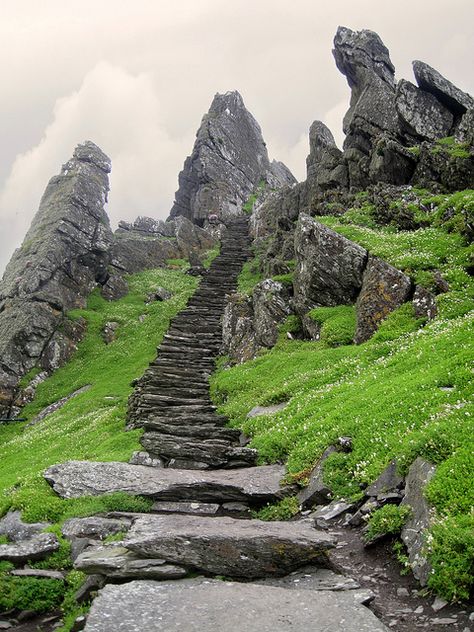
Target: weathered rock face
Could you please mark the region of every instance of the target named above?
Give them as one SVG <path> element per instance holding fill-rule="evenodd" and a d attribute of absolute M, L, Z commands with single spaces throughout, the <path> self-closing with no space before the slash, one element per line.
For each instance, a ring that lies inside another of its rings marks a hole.
<path fill-rule="evenodd" d="M 452 113 L 429 92 L 424 91 L 418 88 L 408 81 L 402 79 L 397 85 L 396 96 L 396 106 L 400 119 L 407 129 L 409 133 L 427 140 L 432 140 L 448 136 L 453 124 L 454 119 Z"/>
<path fill-rule="evenodd" d="M 399 307 L 409 299 L 412 288 L 411 280 L 406 275 L 377 257 L 370 255 L 363 278 L 362 288 L 357 301 L 357 325 L 354 339 L 356 343 L 364 342 L 370 338 L 390 312 Z"/>
<path fill-rule="evenodd" d="M 347 178 L 347 168 L 342 162 L 343 153 L 337 148 L 333 135 L 324 123 L 320 121 L 315 121 L 311 126 L 309 135 L 310 149 L 310 153 L 307 158 L 307 185 L 312 189 L 326 189 L 330 188 L 347 187 L 348 183 Z"/>
<path fill-rule="evenodd" d="M 264 466 L 233 470 L 196 471 L 165 468 L 154 468 L 118 462 L 109 463 L 70 461 L 63 464 L 50 467 L 45 473 L 45 478 L 59 495 L 65 498 L 71 498 L 86 495 L 98 495 L 124 491 L 132 495 L 140 495 L 158 499 L 178 501 L 183 500 L 196 500 L 206 502 L 248 501 L 254 504 L 269 502 L 287 495 L 292 489 L 288 487 L 280 487 L 280 482 L 286 472 L 282 466 Z"/>
<path fill-rule="evenodd" d="M 232 362 L 241 363 L 254 357 L 260 348 L 272 348 L 277 341 L 279 332 L 278 326 L 291 312 L 289 291 L 281 283 L 270 279 L 258 283 L 250 297 L 237 294 L 230 296 L 224 311 L 223 322 L 223 353 L 227 355 Z"/>
<path fill-rule="evenodd" d="M 432 522 L 431 508 L 424 496 L 424 489 L 435 473 L 436 467 L 419 456 L 410 467 L 406 481 L 405 496 L 401 504 L 409 507 L 412 513 L 405 524 L 401 534 L 402 540 L 406 545 L 413 573 L 423 586 L 428 582 L 431 566 L 425 556 L 426 532 Z"/>
<path fill-rule="evenodd" d="M 448 80 L 443 77 L 439 72 L 427 64 L 416 59 L 413 63 L 414 74 L 420 88 L 434 95 L 438 101 L 445 105 L 450 111 L 456 115 L 463 115 L 468 110 L 474 108 L 474 99 L 469 95 L 458 88 Z"/>
<path fill-rule="evenodd" d="M 262 180 L 267 181 L 272 188 L 296 182 L 286 167 L 280 163 L 270 163 L 260 127 L 254 118 L 246 108 L 239 92 L 229 92 L 216 95 L 207 114 L 203 117 L 191 156 L 186 159 L 184 167 L 179 176 L 179 187 L 170 215 L 172 219 L 181 215 L 202 226 L 209 214 L 217 214 L 222 217 L 239 214 L 243 205 Z"/>
<path fill-rule="evenodd" d="M 296 267 L 294 277 L 294 302 L 298 310 L 303 313 L 316 306 L 332 306 L 354 303 L 362 285 L 362 277 L 367 259 L 367 251 L 361 247 L 302 213 L 299 219 L 295 233 Z"/>
<path fill-rule="evenodd" d="M 124 541 L 125 547 L 143 557 L 161 558 L 169 562 L 210 573 L 235 577 L 251 578 L 285 574 L 303 565 L 314 562 L 327 567 L 326 552 L 335 545 L 333 537 L 323 532 L 315 530 L 311 525 L 301 522 L 265 522 L 258 520 L 243 520 L 226 517 L 221 518 L 179 515 L 161 515 L 157 516 L 144 516 L 136 520 Z"/>
<path fill-rule="evenodd" d="M 112 236 L 104 206 L 107 198 L 110 161 L 97 146 L 89 141 L 77 147 L 71 159 L 64 165 L 60 174 L 51 179 L 42 198 L 39 209 L 21 247 L 14 254 L 6 269 L 0 288 L 0 414 L 10 414 L 15 394 L 15 389 L 20 377 L 39 364 L 49 372 L 63 363 L 70 355 L 81 332 L 70 324 L 68 333 L 59 329 L 65 322 L 65 312 L 70 309 L 83 306 L 90 291 L 97 283 L 104 284 L 108 277 L 109 252 Z"/>

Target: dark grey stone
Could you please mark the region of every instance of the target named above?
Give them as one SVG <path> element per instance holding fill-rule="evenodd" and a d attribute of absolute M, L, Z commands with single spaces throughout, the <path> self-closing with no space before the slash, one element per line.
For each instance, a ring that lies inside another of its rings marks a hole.
<path fill-rule="evenodd" d="M 333 500 L 330 504 L 320 507 L 314 512 L 310 515 L 312 519 L 313 517 L 317 524 L 321 521 L 322 522 L 327 522 L 335 519 L 340 517 L 346 513 L 354 509 L 357 506 L 353 503 L 348 503 L 344 501 L 340 500 Z"/>
<path fill-rule="evenodd" d="M 21 519 L 21 511 L 10 511 L 0 519 L 0 536 L 6 536 L 10 542 L 15 542 L 25 540 L 43 531 L 46 527 L 50 526 L 49 523 L 24 523 Z"/>
<path fill-rule="evenodd" d="M 364 273 L 362 289 L 357 300 L 357 326 L 354 340 L 358 344 L 366 341 L 374 334 L 383 320 L 392 312 L 408 300 L 412 286 L 411 280 L 404 274 L 389 264 L 376 257 L 369 255 L 369 259 Z"/>
<path fill-rule="evenodd" d="M 76 559 L 74 564 L 75 568 L 89 574 L 99 574 L 116 580 L 143 579 L 179 579 L 187 576 L 187 571 L 182 567 L 168 563 L 163 559 L 154 558 L 152 559 L 137 555 L 119 542 L 107 545 L 93 547 L 86 550 Z"/>
<path fill-rule="evenodd" d="M 177 513 L 193 515 L 215 515 L 219 509 L 219 504 L 215 503 L 185 502 L 157 501 L 152 506 L 152 512 L 163 513 Z"/>
<path fill-rule="evenodd" d="M 84 582 L 76 592 L 74 596 L 76 602 L 80 604 L 89 601 L 99 589 L 103 587 L 105 583 L 105 576 L 97 574 L 92 574 L 87 577 Z"/>
<path fill-rule="evenodd" d="M 0 560 L 8 561 L 17 564 L 44 559 L 59 549 L 59 542 L 56 536 L 52 533 L 41 533 L 33 535 L 27 539 L 21 540 L 6 544 L 0 544 Z"/>
<path fill-rule="evenodd" d="M 236 577 L 262 577 L 270 575 L 282 575 L 312 561 L 317 565 L 328 566 L 327 551 L 335 545 L 334 538 L 325 533 L 315 530 L 311 525 L 301 522 L 265 522 L 258 520 L 243 520 L 226 517 L 205 517 L 181 515 L 145 515 L 136 520 L 124 541 L 124 546 L 143 557 L 162 558 L 169 562 L 215 574 Z"/>
<path fill-rule="evenodd" d="M 101 291 L 101 295 L 107 300 L 112 301 L 117 300 L 127 295 L 129 290 L 128 284 L 124 277 L 119 274 L 111 274 L 106 283 L 102 286 Z"/>
<path fill-rule="evenodd" d="M 15 569 L 9 572 L 11 575 L 21 577 L 33 577 L 40 578 L 55 579 L 61 581 L 65 579 L 64 573 L 58 571 L 43 569 L 25 568 L 23 569 Z"/>
<path fill-rule="evenodd" d="M 333 453 L 337 452 L 337 448 L 334 446 L 329 446 L 324 452 L 316 465 L 310 475 L 308 484 L 303 490 L 298 493 L 298 499 L 301 505 L 302 509 L 307 509 L 317 504 L 320 505 L 328 504 L 330 501 L 332 496 L 332 492 L 324 482 L 323 475 L 324 462 Z"/>
<path fill-rule="evenodd" d="M 317 599 L 310 590 L 298 590 L 247 583 L 235 583 L 197 578 L 175 582 L 134 581 L 123 585 L 108 585 L 99 594 L 92 606 L 85 628 L 86 632 L 108 632 L 112 629 L 118 632 L 139 632 L 161 628 L 168 630 L 185 630 L 189 632 L 234 632 L 241 629 L 250 632 L 327 632 L 385 632 L 389 630 L 360 601 L 366 597 L 355 591 L 336 592 L 322 591 L 317 593 Z"/>
<path fill-rule="evenodd" d="M 389 464 L 382 472 L 376 480 L 364 490 L 365 495 L 369 497 L 376 497 L 381 494 L 385 494 L 401 488 L 404 482 L 404 478 L 397 473 L 397 464 L 395 460 L 392 460 Z"/>
<path fill-rule="evenodd" d="M 118 519 L 114 519 L 97 516 L 82 518 L 72 518 L 65 521 L 62 527 L 63 536 L 69 539 L 76 538 L 90 538 L 96 540 L 102 540 L 111 535 L 126 531 L 131 527 L 131 521 L 124 518 Z"/>
<path fill-rule="evenodd" d="M 413 297 L 413 304 L 415 316 L 418 318 L 425 318 L 431 321 L 438 314 L 438 310 L 435 296 L 428 290 L 417 284 Z"/>
<path fill-rule="evenodd" d="M 294 275 L 294 302 L 300 312 L 305 312 L 316 306 L 334 306 L 342 304 L 351 304 L 355 301 L 362 285 L 363 273 L 367 259 L 367 251 L 324 225 L 317 222 L 307 215 L 302 214 L 298 221 L 295 234 L 296 267 Z"/>
<path fill-rule="evenodd" d="M 452 113 L 430 93 L 418 88 L 408 81 L 402 79 L 397 85 L 396 96 L 396 103 L 397 111 L 402 122 L 406 127 L 407 131 L 412 134 L 426 140 L 434 140 L 448 136 L 453 125 L 454 119 Z"/>
<path fill-rule="evenodd" d="M 159 500 L 192 500 L 205 502 L 250 501 L 255 503 L 268 502 L 291 493 L 292 488 L 288 486 L 281 486 L 280 482 L 285 474 L 284 467 L 277 465 L 231 470 L 197 471 L 162 468 L 151 468 L 119 462 L 106 462 L 70 461 L 63 464 L 52 466 L 45 473 L 45 478 L 59 495 L 66 498 L 79 497 L 85 495 L 98 495 L 122 491 L 135 495 L 141 495 Z"/>
<path fill-rule="evenodd" d="M 407 549 L 412 571 L 422 586 L 426 586 L 431 570 L 431 565 L 423 553 L 426 540 L 427 530 L 432 523 L 431 507 L 424 496 L 424 489 L 434 475 L 436 470 L 434 465 L 418 457 L 409 468 L 406 480 L 405 496 L 401 504 L 410 508 L 412 512 L 402 530 L 401 537 Z"/>
<path fill-rule="evenodd" d="M 208 112 L 202 120 L 191 155 L 186 159 L 183 169 L 179 175 L 179 186 L 170 215 L 171 218 L 183 216 L 196 223 L 203 225 L 209 215 L 217 215 L 222 218 L 239 214 L 244 204 L 257 187 L 261 180 L 267 181 L 272 188 L 295 182 L 288 169 L 280 164 L 270 164 L 267 149 L 258 123 L 246 108 L 239 92 L 229 92 L 224 94 L 216 94 Z"/>
<path fill-rule="evenodd" d="M 452 112 L 456 115 L 462 115 L 469 109 L 474 108 L 474 99 L 469 95 L 465 93 L 445 78 L 436 70 L 427 64 L 417 60 L 413 62 L 413 69 L 418 85 L 424 90 L 432 94 Z"/>
<path fill-rule="evenodd" d="M 312 192 L 319 189 L 323 190 L 330 188 L 346 187 L 348 185 L 346 168 L 343 164 L 343 154 L 337 147 L 333 136 L 331 132 L 324 123 L 320 121 L 316 121 L 311 125 L 309 134 L 310 152 L 306 160 L 307 170 L 307 185 Z"/>
<path fill-rule="evenodd" d="M 156 467 L 160 468 L 164 467 L 164 461 L 157 456 L 151 456 L 148 452 L 144 451 L 135 451 L 129 461 L 130 464 L 137 465 L 141 465 L 149 467 Z"/>

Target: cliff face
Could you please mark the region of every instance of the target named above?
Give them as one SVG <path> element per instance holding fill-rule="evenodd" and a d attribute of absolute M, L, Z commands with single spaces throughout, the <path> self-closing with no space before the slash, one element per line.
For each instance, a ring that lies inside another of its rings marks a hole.
<path fill-rule="evenodd" d="M 108 177 L 111 167 L 108 157 L 90 141 L 76 147 L 72 158 L 64 165 L 60 174 L 51 179 L 42 198 L 39 209 L 21 247 L 14 254 L 6 269 L 0 288 L 0 414 L 9 413 L 19 378 L 36 365 L 50 372 L 68 358 L 81 331 L 80 324 L 65 321 L 65 311 L 84 306 L 86 298 L 96 283 L 105 284 L 108 276 L 109 250 L 112 239 L 108 218 L 104 210 L 108 189 Z"/>
<path fill-rule="evenodd" d="M 272 187 L 278 187 L 296 182 L 294 178 L 287 168 L 281 163 L 276 162 L 270 163 L 260 127 L 255 119 L 245 106 L 241 95 L 237 92 L 216 95 L 207 114 L 203 117 L 191 155 L 186 159 L 183 169 L 179 175 L 179 188 L 170 214 L 171 218 L 182 216 L 202 226 L 209 214 L 218 214 L 222 217 L 240 214 L 243 205 L 262 180 L 266 182 Z"/>

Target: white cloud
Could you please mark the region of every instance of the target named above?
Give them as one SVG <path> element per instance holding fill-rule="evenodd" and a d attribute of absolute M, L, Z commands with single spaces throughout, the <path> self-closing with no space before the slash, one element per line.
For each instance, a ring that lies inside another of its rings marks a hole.
<path fill-rule="evenodd" d="M 53 120 L 46 130 L 39 144 L 28 151 L 17 156 L 0 196 L 0 215 L 2 226 L 0 233 L 0 269 L 7 262 L 13 248 L 20 243 L 39 204 L 40 197 L 51 175 L 59 172 L 61 165 L 71 156 L 74 146 L 89 138 L 100 146 L 112 159 L 111 189 L 108 211 L 113 223 L 121 219 L 132 219 L 141 213 L 163 218 L 168 215 L 177 185 L 177 175 L 192 143 L 192 138 L 172 138 L 167 132 L 160 110 L 160 105 L 152 77 L 145 73 L 133 75 L 121 68 L 102 61 L 88 73 L 77 91 L 57 101 L 54 108 Z"/>

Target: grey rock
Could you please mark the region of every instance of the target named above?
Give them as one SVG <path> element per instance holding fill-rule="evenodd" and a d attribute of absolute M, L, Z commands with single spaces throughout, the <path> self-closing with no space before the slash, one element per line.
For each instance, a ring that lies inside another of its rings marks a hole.
<path fill-rule="evenodd" d="M 453 192 L 474 187 L 474 154 L 472 151 L 462 155 L 453 154 L 448 147 L 438 144 L 434 146 L 430 143 L 422 143 L 417 161 L 417 165 L 411 182 L 414 186 L 433 189 L 440 186 L 448 192 Z"/>
<path fill-rule="evenodd" d="M 395 460 L 392 460 L 375 481 L 364 490 L 365 496 L 373 497 L 377 497 L 381 494 L 385 494 L 394 490 L 399 490 L 402 486 L 405 480 L 397 473 L 397 464 Z"/>
<path fill-rule="evenodd" d="M 264 415 L 274 414 L 283 410 L 288 406 L 288 402 L 278 404 L 269 406 L 256 406 L 250 410 L 248 414 L 247 413 L 247 418 L 251 418 Z"/>
<path fill-rule="evenodd" d="M 314 518 L 317 524 L 319 521 L 326 522 L 333 520 L 340 517 L 346 513 L 354 509 L 355 505 L 344 501 L 336 500 L 329 504 L 318 508 L 316 511 L 311 514 L 311 518 Z"/>
<path fill-rule="evenodd" d="M 92 574 L 87 577 L 84 582 L 76 592 L 74 596 L 76 602 L 79 604 L 90 601 L 91 599 L 98 590 L 104 586 L 105 582 L 104 576 L 97 574 Z"/>
<path fill-rule="evenodd" d="M 401 144 L 386 134 L 381 134 L 374 141 L 373 149 L 368 170 L 370 181 L 376 183 L 386 183 L 399 186 L 407 184 L 411 181 L 416 168 L 417 158 Z"/>
<path fill-rule="evenodd" d="M 221 505 L 223 511 L 227 513 L 236 514 L 250 514 L 250 509 L 248 505 L 244 503 L 238 502 L 228 502 Z"/>
<path fill-rule="evenodd" d="M 462 115 L 469 109 L 474 108 L 474 100 L 470 95 L 466 94 L 445 78 L 437 71 L 426 63 L 416 60 L 413 64 L 414 75 L 420 88 L 434 95 L 438 101 L 442 103 L 455 115 Z"/>
<path fill-rule="evenodd" d="M 270 279 L 266 279 L 256 285 L 250 298 L 237 294 L 231 295 L 224 310 L 223 321 L 223 352 L 228 355 L 231 362 L 240 363 L 255 357 L 259 349 L 272 347 L 277 343 L 279 332 L 279 325 L 291 312 L 289 301 L 289 294 L 282 283 Z"/>
<path fill-rule="evenodd" d="M 40 560 L 45 558 L 59 549 L 59 542 L 56 536 L 52 533 L 41 533 L 33 535 L 27 539 L 22 540 L 0 545 L 0 560 L 3 560 L 18 564 L 24 563 L 28 561 Z"/>
<path fill-rule="evenodd" d="M 310 152 L 306 160 L 307 170 L 307 184 L 312 191 L 319 189 L 323 189 L 342 187 L 347 187 L 347 179 L 346 168 L 343 164 L 343 154 L 337 147 L 333 136 L 328 127 L 320 121 L 316 121 L 311 125 L 309 134 Z"/>
<path fill-rule="evenodd" d="M 336 591 L 359 590 L 361 585 L 352 578 L 337 573 L 329 569 L 312 566 L 306 566 L 283 577 L 273 577 L 257 580 L 259 584 L 280 587 L 290 589 L 318 591 Z M 357 598 L 361 592 L 359 591 Z M 373 599 L 373 594 L 370 599 Z"/>
<path fill-rule="evenodd" d="M 288 170 L 280 165 L 270 165 L 266 146 L 258 123 L 246 108 L 239 92 L 230 92 L 223 94 L 216 94 L 208 112 L 202 120 L 191 155 L 186 159 L 183 169 L 179 175 L 179 186 L 171 212 L 169 217 L 183 216 L 202 226 L 210 214 L 216 214 L 222 217 L 232 216 L 240 213 L 243 205 L 256 188 L 261 180 L 267 180 L 271 186 L 286 184 L 290 175 Z M 282 177 L 286 181 L 279 184 Z"/>
<path fill-rule="evenodd" d="M 413 305 L 415 316 L 418 318 L 425 318 L 431 321 L 438 314 L 438 310 L 435 297 L 429 290 L 417 285 L 413 297 Z"/>
<path fill-rule="evenodd" d="M 296 268 L 294 275 L 294 302 L 297 307 L 298 311 L 305 312 L 309 309 L 316 306 L 333 306 L 343 304 L 350 304 L 354 302 L 361 288 L 363 273 L 367 259 L 367 251 L 361 247 L 304 214 L 299 218 L 295 233 Z"/>
<path fill-rule="evenodd" d="M 109 301 L 113 301 L 122 298 L 128 294 L 129 289 L 128 284 L 124 277 L 116 273 L 111 275 L 101 289 L 101 293 L 102 297 Z"/>
<path fill-rule="evenodd" d="M 51 179 L 41 200 L 39 209 L 20 248 L 16 250 L 6 269 L 0 285 L 0 355 L 2 359 L 0 382 L 3 387 L 0 396 L 0 414 L 4 413 L 20 378 L 34 366 L 40 365 L 49 371 L 64 363 L 75 349 L 76 339 L 69 339 L 61 329 L 67 321 L 65 315 L 68 310 L 84 306 L 86 298 L 95 285 L 106 283 L 108 276 L 109 250 L 112 238 L 108 218 L 104 210 L 108 189 L 109 159 L 90 141 L 75 148 L 73 156 L 62 168 L 61 174 Z"/>
<path fill-rule="evenodd" d="M 165 468 L 151 468 L 119 462 L 106 462 L 70 461 L 63 464 L 52 466 L 44 474 L 46 479 L 60 496 L 67 498 L 79 497 L 85 495 L 98 495 L 122 491 L 134 495 L 141 495 L 158 500 L 188 500 L 205 502 L 250 501 L 256 503 L 268 502 L 291 493 L 292 487 L 279 485 L 285 473 L 284 467 L 276 465 L 232 470 L 196 471 Z"/>
<path fill-rule="evenodd" d="M 425 543 L 426 533 L 432 522 L 432 515 L 431 508 L 423 494 L 424 489 L 433 476 L 436 469 L 434 465 L 418 457 L 409 468 L 406 480 L 405 496 L 401 504 L 410 508 L 412 512 L 401 532 L 401 537 L 407 549 L 411 567 L 414 575 L 420 582 L 422 586 L 426 586 L 431 569 L 431 565 L 423 553 Z"/>
<path fill-rule="evenodd" d="M 187 502 L 156 501 L 152 506 L 152 511 L 158 513 L 176 513 L 194 515 L 215 515 L 219 509 L 219 504 L 215 503 Z"/>
<path fill-rule="evenodd" d="M 389 314 L 408 300 L 412 286 L 411 281 L 407 276 L 389 264 L 376 257 L 369 255 L 367 266 L 364 273 L 362 289 L 357 300 L 357 324 L 354 341 L 359 344 L 369 339 L 378 328 L 380 324 Z"/>
<path fill-rule="evenodd" d="M 161 287 L 158 287 L 149 297 L 148 301 L 165 301 L 169 300 L 172 296 L 172 293 L 165 288 Z"/>
<path fill-rule="evenodd" d="M 466 143 L 470 145 L 474 145 L 474 106 L 463 115 L 456 131 L 455 138 L 457 142 Z"/>
<path fill-rule="evenodd" d="M 150 559 L 139 556 L 119 543 L 115 543 L 87 549 L 76 559 L 74 564 L 75 568 L 89 574 L 97 574 L 118 580 L 131 579 L 179 579 L 187 576 L 187 571 L 182 567 L 168 563 L 163 559 Z"/>
<path fill-rule="evenodd" d="M 431 606 L 434 611 L 437 612 L 439 611 L 448 605 L 448 601 L 445 600 L 437 596 Z"/>
<path fill-rule="evenodd" d="M 302 522 L 265 522 L 258 520 L 243 520 L 226 517 L 205 517 L 182 515 L 145 515 L 135 521 L 124 542 L 124 546 L 143 557 L 161 558 L 171 562 L 202 571 L 226 576 L 251 578 L 272 575 L 282 575 L 312 561 L 317 565 L 328 566 L 326 552 L 335 545 L 334 539 L 326 533 L 317 531 L 313 527 Z"/>
<path fill-rule="evenodd" d="M 59 571 L 49 570 L 43 569 L 25 568 L 23 569 L 15 569 L 9 572 L 11 575 L 21 577 L 31 577 L 53 579 L 63 581 L 65 578 L 63 573 Z"/>
<path fill-rule="evenodd" d="M 27 427 L 35 425 L 54 412 L 62 408 L 67 402 L 81 394 L 88 391 L 92 386 L 88 384 L 80 388 L 54 402 L 43 409 L 27 424 Z"/>
<path fill-rule="evenodd" d="M 49 523 L 24 523 L 21 519 L 21 511 L 9 511 L 4 517 L 0 519 L 0 536 L 6 536 L 10 542 L 16 542 L 25 540 L 43 531 L 46 527 L 50 526 Z"/>
<path fill-rule="evenodd" d="M 298 493 L 298 499 L 302 508 L 303 509 L 307 509 L 317 504 L 323 505 L 329 503 L 332 496 L 332 492 L 324 482 L 323 475 L 324 463 L 329 456 L 337 451 L 336 446 L 329 446 L 324 452 L 309 476 L 309 483 L 303 490 Z"/>
<path fill-rule="evenodd" d="M 148 452 L 144 451 L 135 451 L 129 461 L 130 464 L 136 465 L 140 465 L 150 467 L 156 467 L 160 468 L 164 467 L 164 461 L 157 456 L 151 456 Z"/>
<path fill-rule="evenodd" d="M 90 538 L 96 540 L 102 540 L 109 536 L 128 530 L 131 525 L 131 520 L 124 519 L 114 519 L 97 516 L 82 518 L 72 518 L 65 521 L 62 527 L 62 533 L 67 539 L 78 538 Z"/>
<path fill-rule="evenodd" d="M 13 626 L 13 624 L 8 621 L 0 621 L 0 630 L 7 630 L 12 628 Z"/>
<path fill-rule="evenodd" d="M 396 96 L 396 103 L 397 111 L 402 122 L 410 133 L 425 140 L 434 140 L 448 136 L 453 125 L 454 119 L 452 113 L 430 93 L 418 88 L 408 81 L 402 79 L 397 85 Z"/>
<path fill-rule="evenodd" d="M 109 344 L 116 340 L 116 332 L 121 325 L 117 322 L 106 322 L 102 332 L 102 336 L 105 343 Z"/>
<path fill-rule="evenodd" d="M 387 628 L 378 620 L 372 612 L 364 607 L 352 592 L 319 592 L 316 600 L 311 592 L 247 583 L 224 582 L 197 578 L 175 582 L 132 581 L 124 585 L 108 585 L 99 594 L 92 606 L 85 628 L 86 632 L 108 632 L 112 629 L 123 632 L 139 632 L 157 629 L 157 620 L 163 629 L 185 630 L 189 632 L 234 632 L 241 629 L 250 632 L 306 632 L 310 630 L 317 632 L 386 632 Z"/>
<path fill-rule="evenodd" d="M 81 615 L 77 617 L 76 618 L 71 628 L 71 632 L 81 632 L 85 627 L 87 620 L 87 619 L 86 615 Z"/>

